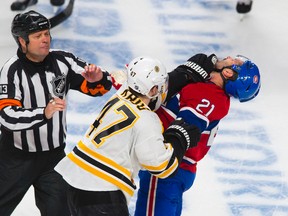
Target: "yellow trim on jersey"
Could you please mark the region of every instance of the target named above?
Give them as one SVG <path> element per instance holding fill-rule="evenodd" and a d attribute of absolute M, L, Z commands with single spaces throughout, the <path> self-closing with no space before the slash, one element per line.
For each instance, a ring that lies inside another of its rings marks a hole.
<path fill-rule="evenodd" d="M 80 159 L 72 152 L 67 155 L 68 158 L 80 167 L 90 173 L 104 180 L 109 182 L 118 187 L 123 191 L 132 196 L 134 195 L 134 189 L 132 189 L 126 185 L 109 175 L 103 172 L 103 170 L 97 168 L 93 166 L 93 167 L 89 164 L 82 161 L 82 159 Z"/>
<path fill-rule="evenodd" d="M 158 175 L 155 175 L 156 177 L 161 178 L 166 178 L 172 174 L 178 167 L 178 160 L 176 157 L 172 165 L 166 170 L 162 172 Z"/>
<path fill-rule="evenodd" d="M 169 160 L 164 161 L 162 164 L 161 164 L 158 166 L 152 166 L 141 164 L 144 168 L 150 171 L 156 172 L 160 172 L 166 168 L 169 162 Z"/>
<path fill-rule="evenodd" d="M 90 155 L 94 158 L 101 162 L 102 163 L 108 164 L 108 166 L 126 175 L 126 178 L 131 179 L 132 174 L 131 173 L 130 171 L 116 163 L 116 162 L 94 151 L 89 148 L 81 141 L 79 141 L 77 147 L 83 151 L 84 152 Z"/>
<path fill-rule="evenodd" d="M 146 169 L 153 172 L 161 172 L 161 171 L 166 169 L 168 164 L 170 160 L 170 159 L 163 162 L 163 163 L 158 166 L 151 166 L 143 164 L 140 165 L 142 166 Z M 170 143 L 165 143 L 165 148 L 171 150 L 172 150 L 173 147 L 172 146 Z"/>

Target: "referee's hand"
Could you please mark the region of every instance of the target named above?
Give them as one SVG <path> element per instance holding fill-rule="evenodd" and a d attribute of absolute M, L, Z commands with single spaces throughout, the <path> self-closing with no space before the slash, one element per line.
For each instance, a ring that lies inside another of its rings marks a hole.
<path fill-rule="evenodd" d="M 92 83 L 100 81 L 103 77 L 103 72 L 100 67 L 97 66 L 93 64 L 91 64 L 89 65 L 84 67 L 84 71 L 81 74 L 88 82 Z"/>
<path fill-rule="evenodd" d="M 51 99 L 49 103 L 47 105 L 44 111 L 45 116 L 47 119 L 51 119 L 53 115 L 56 111 L 63 111 L 66 107 L 66 101 L 62 99 L 58 98 L 54 98 L 52 99 Z"/>

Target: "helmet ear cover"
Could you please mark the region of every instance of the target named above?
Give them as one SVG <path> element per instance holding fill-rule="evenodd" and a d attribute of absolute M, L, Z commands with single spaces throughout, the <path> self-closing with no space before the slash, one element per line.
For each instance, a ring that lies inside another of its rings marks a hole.
<path fill-rule="evenodd" d="M 234 71 L 232 67 L 233 66 L 227 66 L 225 67 L 221 68 L 223 69 L 215 69 L 215 71 L 219 73 L 223 81 L 223 89 L 226 90 L 226 87 L 225 89 L 227 82 L 228 84 L 229 79 L 230 81 L 234 81 L 237 80 L 238 76 L 238 72 Z M 223 75 L 222 71 L 227 68 L 230 69 L 234 72 L 233 73 L 232 77 L 227 78 Z"/>
<path fill-rule="evenodd" d="M 233 68 L 234 65 L 230 66 L 227 66 L 222 68 L 221 72 L 225 69 L 227 68 L 232 70 L 233 72 L 233 73 L 232 77 L 227 78 L 226 80 L 230 80 L 233 81 L 237 80 L 238 76 L 238 72 L 233 69 L 234 67 Z"/>

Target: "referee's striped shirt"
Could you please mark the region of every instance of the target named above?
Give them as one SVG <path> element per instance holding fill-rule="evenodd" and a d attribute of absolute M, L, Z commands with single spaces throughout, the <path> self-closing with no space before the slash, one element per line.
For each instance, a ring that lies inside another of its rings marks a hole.
<path fill-rule="evenodd" d="M 64 148 L 66 136 L 66 110 L 62 112 L 55 112 L 52 118 L 48 120 L 45 117 L 44 110 L 51 97 L 58 97 L 64 99 L 69 89 L 77 90 L 85 94 L 93 96 L 101 96 L 111 89 L 112 83 L 106 71 L 102 80 L 95 83 L 89 83 L 80 75 L 87 63 L 70 53 L 58 50 L 51 50 L 49 54 L 42 63 L 37 63 L 29 61 L 19 49 L 16 55 L 6 62 L 1 70 L 0 77 L 0 113 L 1 135 L 0 143 L 6 145 L 13 145 L 18 148 L 29 152 L 48 151 L 61 146 Z"/>

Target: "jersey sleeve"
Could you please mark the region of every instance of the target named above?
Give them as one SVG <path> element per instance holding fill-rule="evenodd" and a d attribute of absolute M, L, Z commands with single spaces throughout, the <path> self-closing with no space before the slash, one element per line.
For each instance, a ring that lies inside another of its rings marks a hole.
<path fill-rule="evenodd" d="M 24 79 L 23 77 L 19 76 L 19 71 L 21 71 L 22 67 L 19 67 L 19 60 L 16 55 L 9 60 L 5 63 L 1 70 L 0 75 L 0 122 L 1 126 L 7 129 L 12 131 L 16 131 L 26 129 L 30 129 L 35 127 L 39 127 L 47 122 L 44 116 L 44 107 L 41 106 L 33 108 L 31 106 L 27 108 L 23 106 L 24 101 L 23 98 L 23 94 L 21 91 L 23 83 L 21 83 L 21 78 Z"/>
<path fill-rule="evenodd" d="M 173 174 L 177 168 L 179 164 L 177 158 L 173 154 L 173 148 L 171 144 L 164 143 L 164 139 L 162 134 L 163 130 L 162 126 L 159 119 L 156 114 L 148 110 L 144 116 L 142 116 L 143 121 L 139 121 L 139 123 L 136 128 L 137 128 L 137 132 L 135 143 L 135 150 L 138 160 L 142 167 L 147 170 L 152 174 L 160 178 L 165 178 Z"/>
<path fill-rule="evenodd" d="M 100 81 L 92 83 L 87 82 L 81 74 L 84 70 L 84 67 L 90 64 L 85 61 L 78 57 L 77 57 L 71 53 L 63 51 L 58 50 L 53 52 L 53 56 L 57 59 L 58 59 L 67 66 L 68 70 L 67 80 L 68 80 L 70 87 L 70 88 L 81 92 L 87 95 L 92 96 L 101 96 L 108 92 L 111 88 L 112 86 L 112 82 L 108 72 L 102 69 L 103 73 L 103 77 Z"/>

